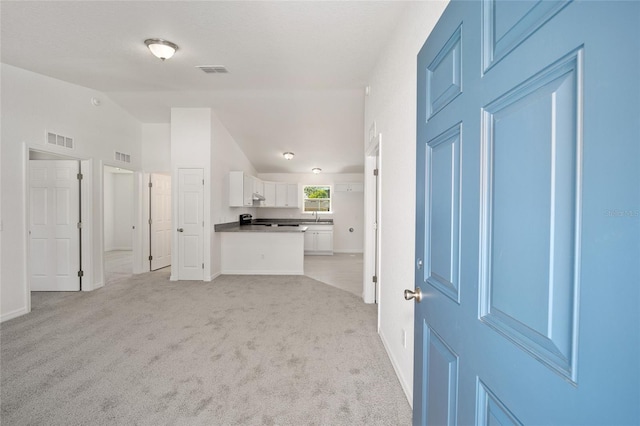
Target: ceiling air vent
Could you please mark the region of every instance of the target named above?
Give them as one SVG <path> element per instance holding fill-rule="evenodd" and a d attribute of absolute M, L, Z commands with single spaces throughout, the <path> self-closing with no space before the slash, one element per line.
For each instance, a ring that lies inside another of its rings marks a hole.
<path fill-rule="evenodd" d="M 229 72 L 226 68 L 225 66 L 219 65 L 203 65 L 201 66 L 196 66 L 196 69 L 197 68 L 208 74 L 214 74 L 218 73 L 221 74 L 225 74 Z"/>
<path fill-rule="evenodd" d="M 115 152 L 115 160 L 121 162 L 127 163 L 131 163 L 131 158 L 130 154 L 127 154 L 119 152 Z"/>
<path fill-rule="evenodd" d="M 66 148 L 73 149 L 74 145 L 73 138 L 61 135 L 56 134 L 51 132 L 47 132 L 47 136 L 46 140 L 47 144 L 54 145 Z"/>

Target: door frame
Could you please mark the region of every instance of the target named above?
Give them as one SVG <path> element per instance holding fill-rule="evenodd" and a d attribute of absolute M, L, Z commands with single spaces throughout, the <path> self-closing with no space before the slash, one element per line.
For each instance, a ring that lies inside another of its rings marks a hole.
<path fill-rule="evenodd" d="M 180 281 L 179 268 L 180 268 L 178 235 L 175 230 L 179 222 L 179 174 L 181 169 L 197 169 L 202 170 L 204 182 L 203 187 L 203 245 L 202 250 L 204 267 L 202 281 L 212 281 L 214 278 L 211 271 L 213 266 L 211 260 L 212 240 L 213 238 L 211 226 L 211 192 L 210 188 L 211 174 L 209 167 L 202 165 L 187 165 L 177 164 L 172 166 L 171 181 L 172 181 L 171 190 L 172 222 L 173 229 L 171 241 L 172 261 L 170 268 L 170 281 Z"/>
<path fill-rule="evenodd" d="M 93 291 L 93 258 L 92 253 L 93 231 L 93 221 L 91 200 L 93 199 L 92 181 L 93 159 L 85 159 L 46 149 L 40 146 L 33 146 L 23 141 L 22 147 L 23 157 L 23 180 L 23 207 L 25 212 L 24 223 L 24 251 L 23 255 L 25 260 L 24 267 L 26 313 L 31 312 L 31 250 L 30 227 L 31 208 L 30 203 L 30 192 L 29 159 L 31 151 L 56 157 L 61 160 L 69 160 L 78 161 L 80 165 L 80 171 L 83 175 L 80 186 L 80 205 L 81 221 L 83 225 L 80 237 L 80 249 L 78 253 L 82 260 L 81 267 L 84 274 L 80 291 Z"/>
<path fill-rule="evenodd" d="M 100 161 L 100 183 L 101 193 L 100 202 L 101 206 L 100 210 L 101 220 L 100 247 L 102 267 L 101 282 L 95 288 L 103 287 L 106 282 L 106 274 L 104 266 L 104 258 L 105 254 L 104 243 L 104 195 L 104 175 L 106 167 L 120 168 L 131 172 L 133 205 L 132 223 L 132 274 L 145 272 L 140 266 L 142 254 L 142 226 L 141 209 L 140 205 L 142 197 L 141 196 L 141 173 L 110 161 Z"/>
<path fill-rule="evenodd" d="M 373 133 L 365 153 L 365 224 L 364 247 L 363 299 L 365 303 L 379 303 L 379 288 L 381 280 L 380 272 L 381 256 L 381 208 L 382 202 L 381 198 L 382 178 L 381 173 L 377 177 L 377 188 L 376 184 L 376 178 L 373 174 L 374 169 L 380 169 L 382 164 L 382 133 L 377 133 L 372 125 Z M 377 276 L 377 283 L 373 283 L 372 279 L 373 275 Z M 377 217 L 377 229 L 375 229 L 376 215 Z M 376 251 L 378 257 L 376 266 Z"/>

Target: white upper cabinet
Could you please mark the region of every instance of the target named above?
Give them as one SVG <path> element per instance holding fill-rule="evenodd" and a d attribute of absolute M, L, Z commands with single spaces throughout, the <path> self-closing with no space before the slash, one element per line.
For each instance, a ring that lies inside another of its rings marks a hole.
<path fill-rule="evenodd" d="M 266 182 L 240 171 L 231 171 L 229 174 L 229 207 L 271 207 L 294 208 L 298 207 L 298 183 L 274 182 Z M 263 201 L 260 197 L 264 197 Z"/>
<path fill-rule="evenodd" d="M 354 183 L 338 183 L 334 184 L 335 192 L 363 192 L 364 190 L 364 183 L 358 182 Z"/>
<path fill-rule="evenodd" d="M 294 183 L 276 183 L 276 207 L 293 208 L 298 208 L 298 185 Z"/>
<path fill-rule="evenodd" d="M 276 183 L 272 182 L 264 182 L 264 194 L 265 199 L 260 206 L 265 207 L 275 207 L 276 205 L 277 196 L 276 187 Z"/>

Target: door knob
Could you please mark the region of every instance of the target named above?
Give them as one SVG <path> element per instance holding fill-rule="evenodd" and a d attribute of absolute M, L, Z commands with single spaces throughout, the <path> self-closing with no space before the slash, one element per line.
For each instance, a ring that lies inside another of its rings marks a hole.
<path fill-rule="evenodd" d="M 177 231 L 180 232 L 184 232 L 184 229 L 182 228 L 178 228 Z"/>
<path fill-rule="evenodd" d="M 408 301 L 414 298 L 417 303 L 420 303 L 422 299 L 422 293 L 420 288 L 416 287 L 415 291 L 410 291 L 412 290 L 406 289 L 404 291 L 404 299 Z"/>

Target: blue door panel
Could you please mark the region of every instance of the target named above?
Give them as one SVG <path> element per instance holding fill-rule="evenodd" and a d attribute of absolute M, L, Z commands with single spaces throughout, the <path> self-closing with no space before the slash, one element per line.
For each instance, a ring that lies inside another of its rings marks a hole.
<path fill-rule="evenodd" d="M 424 263 L 416 262 L 416 286 L 421 288 L 424 297 L 415 310 L 414 424 L 640 424 L 640 153 L 640 2 L 564 1 L 452 1 L 418 55 L 417 102 L 416 257 Z"/>

